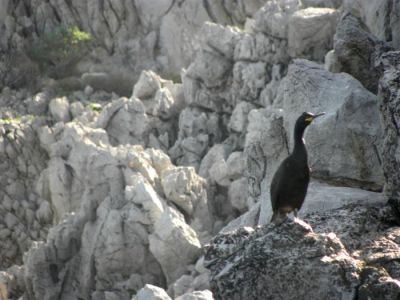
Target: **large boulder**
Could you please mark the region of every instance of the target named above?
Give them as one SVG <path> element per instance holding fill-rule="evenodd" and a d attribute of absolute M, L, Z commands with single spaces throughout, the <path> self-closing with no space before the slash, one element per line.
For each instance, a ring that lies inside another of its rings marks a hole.
<path fill-rule="evenodd" d="M 385 195 L 391 202 L 395 211 L 400 212 L 400 177 L 398 172 L 400 165 L 400 158 L 398 154 L 400 150 L 400 138 L 399 129 L 400 119 L 397 110 L 399 106 L 399 91 L 400 85 L 398 81 L 398 76 L 400 69 L 400 51 L 389 52 L 381 56 L 380 60 L 380 64 L 384 71 L 379 83 L 380 112 L 382 117 L 384 132 L 382 147 L 382 165 L 385 177 L 385 187 L 384 191 Z"/>
<path fill-rule="evenodd" d="M 295 221 L 285 223 L 277 228 L 273 225 L 256 229 L 246 227 L 233 232 L 219 235 L 213 239 L 207 249 L 205 260 L 205 264 L 211 271 L 211 289 L 216 299 L 274 299 L 278 298 L 291 299 L 354 299 L 359 281 L 358 270 L 358 262 L 351 257 L 335 234 L 320 234 L 314 233 L 309 225 L 301 221 Z"/>
<path fill-rule="evenodd" d="M 333 47 L 333 36 L 335 32 L 339 14 L 337 10 L 329 8 L 307 8 L 295 12 L 290 18 L 288 28 L 288 50 L 291 57 L 296 58 L 306 58 L 317 61 L 323 61 L 325 54 Z"/>
<path fill-rule="evenodd" d="M 97 120 L 95 126 L 106 130 L 110 138 L 110 142 L 114 145 L 123 144 L 132 144 L 147 145 L 148 139 L 148 134 L 150 130 L 150 120 L 146 114 L 144 105 L 138 98 L 121 98 L 105 106 Z"/>
<path fill-rule="evenodd" d="M 377 97 L 365 89 L 359 82 L 346 73 L 334 74 L 327 71 L 320 65 L 306 60 L 295 60 L 289 68 L 287 76 L 282 81 L 274 106 L 284 109 L 284 126 L 287 133 L 289 144 L 292 144 L 293 129 L 296 120 L 303 111 L 318 112 L 325 111 L 326 115 L 317 119 L 306 131 L 305 136 L 309 157 L 309 164 L 313 171 L 313 176 L 343 184 L 377 190 L 381 189 L 383 184 L 383 174 L 380 161 L 379 149 L 382 142 L 382 130 L 380 120 Z"/>
<path fill-rule="evenodd" d="M 334 53 L 342 67 L 341 71 L 351 74 L 357 79 L 369 90 L 374 93 L 377 93 L 378 81 L 381 74 L 379 68 L 376 68 L 375 64 L 375 60 L 385 48 L 385 45 L 370 33 L 360 19 L 350 13 L 345 13 L 338 24 L 334 38 Z"/>
<path fill-rule="evenodd" d="M 24 280 L 26 284 L 25 293 L 29 299 L 44 299 L 55 297 L 93 299 L 130 299 L 146 283 L 165 286 L 166 280 L 174 280 L 187 271 L 187 266 L 195 261 L 200 254 L 200 243 L 194 230 L 186 223 L 183 215 L 177 211 L 172 204 L 163 199 L 164 193 L 161 181 L 161 176 L 176 169 L 161 151 L 153 149 L 144 150 L 141 146 L 127 146 L 111 147 L 105 130 L 86 127 L 78 123 L 71 122 L 62 127 L 52 138 L 42 132 L 42 142 L 47 143 L 51 158 L 48 167 L 43 173 L 38 189 L 41 197 L 50 203 L 54 209 L 53 220 L 59 224 L 52 229 L 46 242 L 35 243 L 25 257 L 25 265 Z M 192 192 L 199 192 L 198 197 L 205 193 L 200 183 L 199 187 L 190 187 Z M 200 211 L 200 203 L 204 204 L 205 198 L 201 198 L 194 208 L 194 212 Z M 46 216 L 45 206 L 38 216 Z M 202 216 L 207 214 L 201 210 Z"/>
<path fill-rule="evenodd" d="M 256 228 L 246 227 L 238 228 L 234 226 L 215 237 L 206 248 L 205 264 L 211 271 L 211 289 L 216 299 L 274 299 L 278 298 L 291 299 L 352 299 L 357 295 L 363 299 L 398 299 L 400 287 L 397 279 L 400 269 L 396 261 L 398 256 L 400 230 L 396 227 L 390 227 L 389 222 L 393 221 L 393 215 L 385 204 L 380 203 L 370 206 L 351 205 L 331 211 L 308 214 L 305 219 L 311 226 L 298 219 L 288 220 L 279 226 L 271 225 Z"/>
<path fill-rule="evenodd" d="M 201 250 L 201 245 L 195 231 L 185 223 L 183 217 L 177 217 L 175 212 L 166 210 L 155 224 L 155 233 L 149 236 L 149 243 L 151 252 L 160 264 L 166 277 L 168 285 L 173 282 L 186 272 L 188 265 L 192 263 L 200 256 Z"/>
<path fill-rule="evenodd" d="M 371 33 L 382 41 L 390 42 L 392 46 L 399 50 L 400 47 L 400 40 L 399 35 L 400 31 L 400 19 L 398 13 L 400 6 L 399 1 L 385 0 L 364 1 L 360 0 L 343 0 L 343 6 L 345 10 L 356 12 L 361 18 L 368 28 Z"/>

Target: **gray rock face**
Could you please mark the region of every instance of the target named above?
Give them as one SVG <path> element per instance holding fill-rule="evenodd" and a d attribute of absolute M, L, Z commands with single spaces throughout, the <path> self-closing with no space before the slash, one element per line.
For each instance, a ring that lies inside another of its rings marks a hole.
<path fill-rule="evenodd" d="M 388 0 L 376 1 L 344 0 L 343 3 L 344 9 L 357 12 L 372 34 L 381 40 L 392 43 L 390 44 L 398 50 L 400 46 L 399 32 L 400 28 L 400 20 L 398 15 L 399 7 L 399 2 Z"/>
<path fill-rule="evenodd" d="M 374 62 L 383 50 L 384 44 L 375 38 L 368 30 L 359 18 L 356 17 L 349 13 L 342 16 L 337 28 L 334 40 L 334 48 L 335 54 L 342 66 L 341 71 L 351 74 L 357 79 L 369 90 L 374 93 L 377 93 L 378 82 L 380 75 L 380 71 L 375 66 Z"/>
<path fill-rule="evenodd" d="M 52 223 L 53 211 L 48 202 L 40 196 L 40 192 L 34 188 L 40 180 L 41 175 L 46 166 L 48 156 L 41 146 L 36 129 L 40 126 L 40 122 L 32 122 L 32 120 L 11 120 L 8 124 L 1 120 L 0 129 L 0 166 L 2 171 L 0 177 L 1 186 L 0 197 L 0 269 L 3 270 L 12 265 L 22 263 L 22 254 L 29 249 L 33 241 L 44 240 Z"/>
<path fill-rule="evenodd" d="M 270 226 L 257 229 L 243 228 L 235 232 L 216 236 L 207 250 L 205 264 L 211 271 L 211 288 L 216 299 L 275 299 L 279 297 L 287 299 L 353 299 L 357 285 L 359 281 L 357 261 L 351 257 L 335 234 L 320 234 L 314 233 L 309 225 L 300 221 L 285 223 L 278 227 Z M 326 279 L 331 284 L 326 284 Z"/>
<path fill-rule="evenodd" d="M 368 91 L 357 81 L 347 74 L 333 74 L 324 70 L 322 66 L 305 60 L 297 60 L 289 68 L 288 74 L 282 83 L 274 106 L 282 108 L 285 113 L 284 127 L 291 143 L 295 120 L 304 111 L 318 112 L 325 111 L 326 115 L 316 120 L 306 132 L 305 138 L 309 155 L 309 164 L 313 171 L 313 176 L 331 180 L 349 185 L 370 188 L 379 190 L 383 184 L 383 176 L 380 163 L 379 148 L 382 142 L 382 131 L 380 120 L 377 97 Z"/>
<path fill-rule="evenodd" d="M 136 295 L 132 300 L 171 300 L 171 299 L 165 291 L 161 288 L 148 284 L 146 284 Z"/>
<path fill-rule="evenodd" d="M 130 99 L 126 98 L 122 98 L 107 105 L 102 111 L 96 123 L 96 127 L 105 129 L 110 137 L 110 141 L 113 145 L 122 144 L 135 144 L 146 145 L 149 131 L 150 131 L 150 122 L 145 112 L 144 104 L 139 99 L 133 98 Z"/>
<path fill-rule="evenodd" d="M 326 8 L 307 8 L 296 12 L 290 17 L 288 28 L 288 50 L 291 57 L 306 58 L 316 61 L 323 61 L 325 54 L 333 47 L 333 37 L 335 33 L 337 23 L 339 16 L 338 12 L 334 9 Z"/>
<path fill-rule="evenodd" d="M 384 71 L 379 83 L 379 88 L 380 110 L 383 122 L 384 133 L 382 147 L 382 162 L 385 178 L 385 186 L 384 191 L 385 195 L 391 202 L 395 211 L 399 211 L 400 205 L 400 192 L 399 188 L 400 184 L 399 170 L 400 164 L 400 139 L 399 130 L 400 122 L 398 110 L 400 104 L 399 99 L 399 89 L 398 76 L 400 68 L 400 54 L 397 50 L 396 52 L 389 52 L 381 56 L 380 60 L 380 64 Z"/>
<path fill-rule="evenodd" d="M 109 145 L 106 132 L 100 129 L 93 129 L 71 122 L 64 126 L 61 133 L 54 136 L 55 141 L 49 146 L 51 157 L 48 168 L 44 174 L 40 185 L 41 196 L 51 203 L 54 208 L 54 220 L 62 220 L 50 233 L 46 242 L 35 243 L 25 257 L 25 269 L 26 294 L 29 299 L 45 299 L 53 297 L 77 298 L 119 297 L 117 299 L 128 299 L 147 283 L 164 286 L 166 281 L 177 279 L 185 272 L 187 265 L 195 261 L 200 254 L 200 243 L 196 233 L 185 221 L 183 215 L 168 205 L 161 195 L 167 194 L 160 183 L 162 174 L 175 168 L 158 150 L 145 151 L 139 146 L 121 146 L 114 148 Z M 207 198 L 202 198 L 193 209 L 193 214 L 200 213 L 205 216 Z M 191 183 L 197 187 L 198 195 L 204 195 L 201 178 L 192 178 Z M 181 186 L 182 182 L 175 182 L 175 188 L 187 194 L 185 187 Z M 210 224 L 202 225 L 200 217 L 198 228 L 209 228 Z M 202 202 L 203 212 L 199 207 Z M 179 242 L 174 238 L 179 236 Z M 78 286 L 73 282 L 79 282 Z"/>
<path fill-rule="evenodd" d="M 382 222 L 391 216 L 386 214 L 382 203 L 371 207 L 349 206 L 328 212 L 307 215 L 306 219 L 313 227 L 300 220 L 288 220 L 280 226 L 270 225 L 254 229 L 247 227 L 217 235 L 206 248 L 205 264 L 211 271 L 211 289 L 216 299 L 242 299 L 251 297 L 251 299 L 352 299 L 356 294 L 364 299 L 375 297 L 386 299 L 396 299 L 400 290 L 397 279 L 399 269 L 397 263 L 389 258 L 397 255 L 399 230 Z M 386 253 L 380 252 L 383 248 L 388 249 Z"/>

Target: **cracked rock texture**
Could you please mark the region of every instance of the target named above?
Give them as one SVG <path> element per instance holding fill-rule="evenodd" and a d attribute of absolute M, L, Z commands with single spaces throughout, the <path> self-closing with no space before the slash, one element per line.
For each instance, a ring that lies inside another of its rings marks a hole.
<path fill-rule="evenodd" d="M 399 298 L 398 234 L 399 216 L 398 126 L 399 54 L 400 21 L 400 1 L 318 0 L 244 0 L 233 1 L 165 0 L 68 1 L 53 0 L 0 1 L 0 242 L 0 296 L 21 300 L 62 299 L 126 300 L 159 299 L 395 299 Z M 305 135 L 312 178 L 304 205 L 298 215 L 306 221 L 289 220 L 277 228 L 270 224 L 269 182 L 279 164 L 291 151 L 295 119 L 304 111 L 327 112 L 308 128 Z M 45 72 L 32 60 L 29 47 L 61 26 L 75 26 L 94 37 L 89 52 L 68 73 L 55 63 L 51 72 Z"/>

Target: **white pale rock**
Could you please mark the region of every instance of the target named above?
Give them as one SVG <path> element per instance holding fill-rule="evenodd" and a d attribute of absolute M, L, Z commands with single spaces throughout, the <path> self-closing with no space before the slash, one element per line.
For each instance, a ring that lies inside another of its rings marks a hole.
<path fill-rule="evenodd" d="M 67 122 L 71 120 L 71 118 L 69 108 L 70 106 L 67 98 L 66 97 L 63 97 L 59 98 L 55 98 L 50 101 L 49 106 L 49 110 L 51 115 L 56 122 Z"/>
<path fill-rule="evenodd" d="M 135 297 L 132 298 L 132 300 L 171 300 L 171 299 L 168 295 L 165 290 L 159 287 L 150 284 L 146 284 L 143 288 L 139 290 Z"/>
<path fill-rule="evenodd" d="M 247 118 L 250 111 L 256 107 L 252 104 L 244 101 L 236 105 L 236 106 L 232 113 L 228 126 L 232 131 L 237 132 L 244 132 L 246 129 L 248 122 L 248 118 Z"/>
<path fill-rule="evenodd" d="M 217 51 L 221 53 L 226 57 L 232 59 L 233 57 L 235 46 L 240 37 L 240 32 L 237 28 L 228 26 L 223 26 L 219 24 L 207 22 L 202 26 L 200 33 L 199 32 L 201 44 L 203 48 L 212 51 Z"/>
<path fill-rule="evenodd" d="M 151 222 L 153 223 L 157 222 L 160 218 L 164 210 L 163 205 L 163 201 L 154 190 L 152 186 L 147 182 L 143 176 L 136 173 L 130 174 L 129 179 L 125 188 L 125 196 L 127 200 L 143 206 L 143 209 L 149 214 Z"/>
<path fill-rule="evenodd" d="M 292 145 L 294 124 L 301 113 L 307 110 L 314 113 L 321 112 L 326 112 L 325 116 L 319 118 L 305 131 L 305 139 L 307 146 L 310 167 L 313 169 L 314 175 L 322 178 L 344 182 L 348 185 L 376 189 L 380 189 L 383 182 L 383 176 L 380 163 L 379 149 L 382 138 L 382 131 L 378 106 L 379 102 L 377 96 L 370 92 L 351 76 L 345 73 L 331 73 L 325 70 L 321 65 L 302 59 L 297 59 L 289 68 L 288 74 L 282 81 L 274 106 L 283 109 L 284 124 L 289 145 Z"/>
<path fill-rule="evenodd" d="M 204 184 L 204 180 L 196 174 L 193 167 L 180 167 L 164 171 L 162 174 L 161 182 L 166 196 L 169 200 L 173 202 L 179 207 L 184 210 L 187 214 L 192 215 L 194 207 L 197 203 L 198 198 Z"/>
<path fill-rule="evenodd" d="M 339 14 L 337 10 L 328 8 L 307 8 L 296 12 L 290 17 L 288 29 L 288 49 L 290 56 L 296 58 L 300 57 L 307 58 L 318 61 L 323 61 L 325 55 L 333 46 L 333 37 L 336 30 L 336 26 L 338 22 Z"/>
<path fill-rule="evenodd" d="M 161 88 L 161 79 L 157 74 L 150 70 L 143 70 L 138 80 L 134 87 L 132 96 L 138 98 L 142 100 L 145 100 L 154 97 L 155 93 Z"/>
<path fill-rule="evenodd" d="M 282 1 L 278 0 L 273 0 L 267 2 L 255 15 L 255 25 L 256 29 L 269 35 L 283 39 L 287 37 L 288 25 L 290 16 L 300 7 L 300 2 L 297 0 L 286 0 Z"/>
<path fill-rule="evenodd" d="M 194 230 L 181 219 L 176 216 L 171 210 L 165 210 L 161 217 L 156 223 L 154 229 L 154 233 L 149 236 L 150 248 L 151 252 L 160 264 L 167 278 L 168 284 L 173 282 L 186 272 L 187 265 L 192 263 L 199 257 L 201 250 L 201 245 Z"/>
<path fill-rule="evenodd" d="M 232 206 L 241 212 L 245 212 L 246 211 L 248 207 L 247 200 L 247 179 L 243 177 L 237 180 L 233 181 L 229 187 L 228 194 L 229 201 L 231 202 Z"/>
<path fill-rule="evenodd" d="M 202 291 L 196 291 L 188 293 L 187 293 L 176 298 L 176 300 L 214 300 L 214 298 L 212 292 L 209 290 L 206 290 Z"/>

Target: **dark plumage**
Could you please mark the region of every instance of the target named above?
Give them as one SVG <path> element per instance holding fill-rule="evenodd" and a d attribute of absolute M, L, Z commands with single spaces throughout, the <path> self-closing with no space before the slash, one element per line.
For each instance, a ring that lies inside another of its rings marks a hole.
<path fill-rule="evenodd" d="M 274 175 L 270 187 L 270 192 L 273 214 L 271 222 L 278 223 L 284 221 L 284 219 L 289 213 L 294 212 L 295 217 L 297 217 L 297 213 L 300 209 L 304 201 L 309 183 L 309 171 L 307 151 L 304 143 L 303 136 L 306 127 L 311 124 L 314 119 L 326 113 L 313 114 L 305 112 L 297 119 L 294 130 L 294 147 L 292 152 L 281 164 Z"/>

